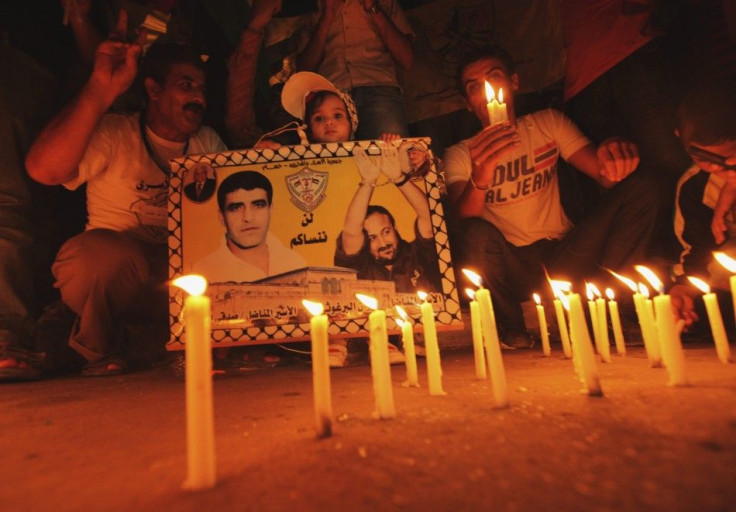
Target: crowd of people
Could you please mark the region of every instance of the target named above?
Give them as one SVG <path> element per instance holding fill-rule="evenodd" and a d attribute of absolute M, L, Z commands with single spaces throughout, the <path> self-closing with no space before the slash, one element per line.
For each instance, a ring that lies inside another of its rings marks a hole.
<path fill-rule="evenodd" d="M 151 28 L 149 6 L 141 6 L 143 24 L 124 9 L 116 11 L 108 35 L 91 18 L 92 0 L 62 0 L 79 59 L 91 69 L 63 108 L 49 102 L 55 83 L 46 70 L 9 43 L 0 46 L 0 64 L 15 80 L 0 82 L 0 111 L 4 175 L 0 216 L 0 381 L 39 378 L 45 359 L 34 343 L 34 320 L 38 314 L 28 252 L 32 245 L 29 183 L 86 190 L 86 229 L 64 240 L 49 267 L 61 300 L 73 318 L 66 342 L 82 358 L 81 371 L 86 376 L 116 375 L 127 371 L 125 325 L 131 318 L 147 320 L 167 331 L 167 237 L 168 161 L 181 155 L 221 152 L 228 148 L 276 148 L 285 144 L 383 139 L 388 156 L 403 137 L 424 135 L 410 132 L 404 112 L 399 70 L 412 69 L 414 34 L 398 0 L 325 0 L 296 3 L 279 0 L 253 0 L 233 50 L 204 59 L 193 47 L 199 36 L 192 9 L 176 8 L 192 2 L 152 1 L 171 27 L 160 34 Z M 674 108 L 663 93 L 660 36 L 665 30 L 660 2 L 560 0 L 561 23 L 566 37 L 565 113 L 553 107 L 524 113 L 517 106 L 521 82 L 514 57 L 491 40 L 469 43 L 457 59 L 457 89 L 480 127 L 472 137 L 446 144 L 441 170 L 446 186 L 445 208 L 455 266 L 476 268 L 491 291 L 504 343 L 521 348 L 533 343 L 524 325 L 521 304 L 551 276 L 564 275 L 578 284 L 589 278 L 605 283 L 611 270 L 627 273 L 637 263 L 668 260 L 676 315 L 690 327 L 698 321 L 698 294 L 684 277 L 698 274 L 725 291 L 728 285 L 713 264 L 712 250 L 732 251 L 736 227 L 736 110 L 734 73 L 703 77 Z M 360 181 L 335 249 L 335 261 L 379 280 L 392 273 L 416 277 L 396 284 L 413 290 L 419 278 L 430 289 L 440 288 L 436 265 L 425 261 L 431 250 L 432 232 L 427 199 L 407 175 L 363 162 Z M 220 220 L 225 229 L 223 250 L 201 263 L 216 269 L 224 257 L 240 261 L 244 276 L 270 275 L 260 262 L 283 267 L 285 255 L 267 244 L 273 194 L 267 176 L 238 172 L 230 188 L 217 190 Z M 369 203 L 380 172 L 397 187 L 417 214 L 414 240 L 408 243 L 399 235 L 390 211 Z M 508 121 L 490 124 L 484 82 L 504 91 Z M 216 194 L 209 169 L 201 168 L 185 195 L 194 202 Z M 263 46 L 276 25 L 288 36 L 277 60 Z M 233 234 L 246 209 L 263 224 L 242 238 Z M 214 116 L 207 111 L 212 89 L 220 90 Z M 564 198 L 571 197 L 583 206 L 572 213 Z M 675 236 L 681 244 L 672 250 L 666 240 Z M 582 185 L 570 190 L 569 173 Z M 292 121 L 293 130 L 272 130 Z"/>

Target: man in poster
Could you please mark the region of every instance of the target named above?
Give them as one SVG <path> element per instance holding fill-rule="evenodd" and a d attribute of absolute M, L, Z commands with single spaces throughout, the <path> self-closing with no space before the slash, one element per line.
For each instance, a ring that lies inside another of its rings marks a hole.
<path fill-rule="evenodd" d="M 193 181 L 184 187 L 184 194 L 192 201 L 200 203 L 205 201 L 211 197 L 215 192 L 216 180 L 208 176 L 210 168 L 207 164 L 199 163 L 193 170 Z"/>
<path fill-rule="evenodd" d="M 226 230 L 223 244 L 216 250 L 193 264 L 193 271 L 202 275 L 212 282 L 250 282 L 274 275 L 305 267 L 307 263 L 303 256 L 288 248 L 276 237 L 269 232 L 272 210 L 273 188 L 267 177 L 257 171 L 243 171 L 232 174 L 223 180 L 217 192 L 218 208 L 218 218 Z"/>
<path fill-rule="evenodd" d="M 357 269 L 359 279 L 383 280 L 394 281 L 397 291 L 401 293 L 414 293 L 419 290 L 428 291 L 441 291 L 441 283 L 427 197 L 410 179 L 410 174 L 403 174 L 400 169 L 397 147 L 387 143 L 382 149 L 381 157 L 370 156 L 357 148 L 354 153 L 361 177 L 361 182 L 348 208 L 343 229 L 338 237 L 334 261 L 334 265 Z M 415 225 L 415 239 L 410 242 L 402 239 L 396 228 L 393 215 L 383 206 L 369 204 L 381 171 L 398 188 L 417 214 Z"/>

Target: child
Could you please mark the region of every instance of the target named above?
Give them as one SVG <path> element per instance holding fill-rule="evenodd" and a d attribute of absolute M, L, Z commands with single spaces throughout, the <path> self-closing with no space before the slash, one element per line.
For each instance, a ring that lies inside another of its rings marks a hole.
<path fill-rule="evenodd" d="M 293 75 L 285 84 L 282 93 L 282 104 L 285 110 L 306 124 L 297 127 L 302 143 L 314 142 L 325 143 L 352 141 L 358 126 L 358 116 L 353 100 L 349 94 L 338 89 L 328 80 L 320 75 L 309 72 L 300 72 Z M 349 348 L 345 339 L 332 339 L 329 348 L 330 367 L 344 367 Z M 388 343 L 390 364 L 400 364 L 404 362 L 404 356 L 394 344 Z M 393 134 L 382 134 L 381 139 L 388 143 L 398 140 L 400 136 Z M 392 154 L 397 154 L 394 147 Z"/>
<path fill-rule="evenodd" d="M 693 298 L 702 295 L 686 281 L 687 274 L 707 279 L 714 289 L 728 290 L 728 280 L 723 268 L 713 259 L 712 252 L 716 250 L 735 252 L 736 219 L 728 214 L 736 199 L 736 172 L 727 168 L 736 164 L 736 99 L 733 93 L 736 88 L 736 80 L 729 78 L 704 81 L 688 94 L 679 108 L 679 128 L 676 132 L 693 160 L 694 165 L 683 174 L 678 183 L 676 201 L 675 232 L 683 247 L 679 262 L 674 269 L 676 283 L 670 291 L 677 316 L 689 326 L 699 319 L 694 306 Z"/>

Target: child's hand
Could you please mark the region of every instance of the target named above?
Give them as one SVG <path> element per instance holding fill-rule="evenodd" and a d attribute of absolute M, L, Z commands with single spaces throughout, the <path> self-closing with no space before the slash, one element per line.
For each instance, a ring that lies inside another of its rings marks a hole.
<path fill-rule="evenodd" d="M 364 149 L 360 147 L 356 147 L 353 152 L 358 169 L 363 182 L 369 184 L 375 184 L 377 181 L 381 171 L 381 157 L 368 155 Z"/>
<path fill-rule="evenodd" d="M 698 314 L 696 313 L 693 300 L 689 293 L 689 288 L 678 283 L 669 290 L 674 315 L 678 320 L 682 320 L 686 329 L 699 320 Z"/>
<path fill-rule="evenodd" d="M 400 135 L 391 133 L 383 133 L 380 138 L 383 142 L 389 143 L 401 140 L 402 138 Z"/>

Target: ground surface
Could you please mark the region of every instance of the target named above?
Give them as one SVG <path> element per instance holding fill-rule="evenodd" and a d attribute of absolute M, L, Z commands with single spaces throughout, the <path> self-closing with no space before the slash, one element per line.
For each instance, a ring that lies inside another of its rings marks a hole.
<path fill-rule="evenodd" d="M 193 494 L 180 489 L 185 476 L 184 381 L 167 368 L 102 379 L 71 377 L 28 383 L 4 384 L 0 389 L 0 454 L 0 509 L 4 511 L 305 510 L 596 510 L 736 511 L 736 364 L 721 365 L 712 346 L 701 344 L 685 348 L 691 388 L 668 388 L 665 369 L 650 369 L 642 348 L 630 348 L 630 356 L 599 365 L 605 397 L 596 399 L 581 393 L 570 362 L 562 358 L 558 345 L 552 358 L 543 358 L 538 350 L 503 351 L 512 407 L 502 410 L 493 409 L 489 381 L 475 380 L 472 351 L 465 349 L 446 350 L 443 355 L 445 397 L 428 396 L 424 364 L 420 364 L 421 388 L 403 388 L 404 367 L 393 367 L 396 419 L 380 421 L 372 419 L 373 399 L 368 365 L 332 371 L 334 436 L 319 440 L 314 437 L 310 367 L 304 362 L 215 380 L 216 439 L 218 482 L 213 490 Z"/>

